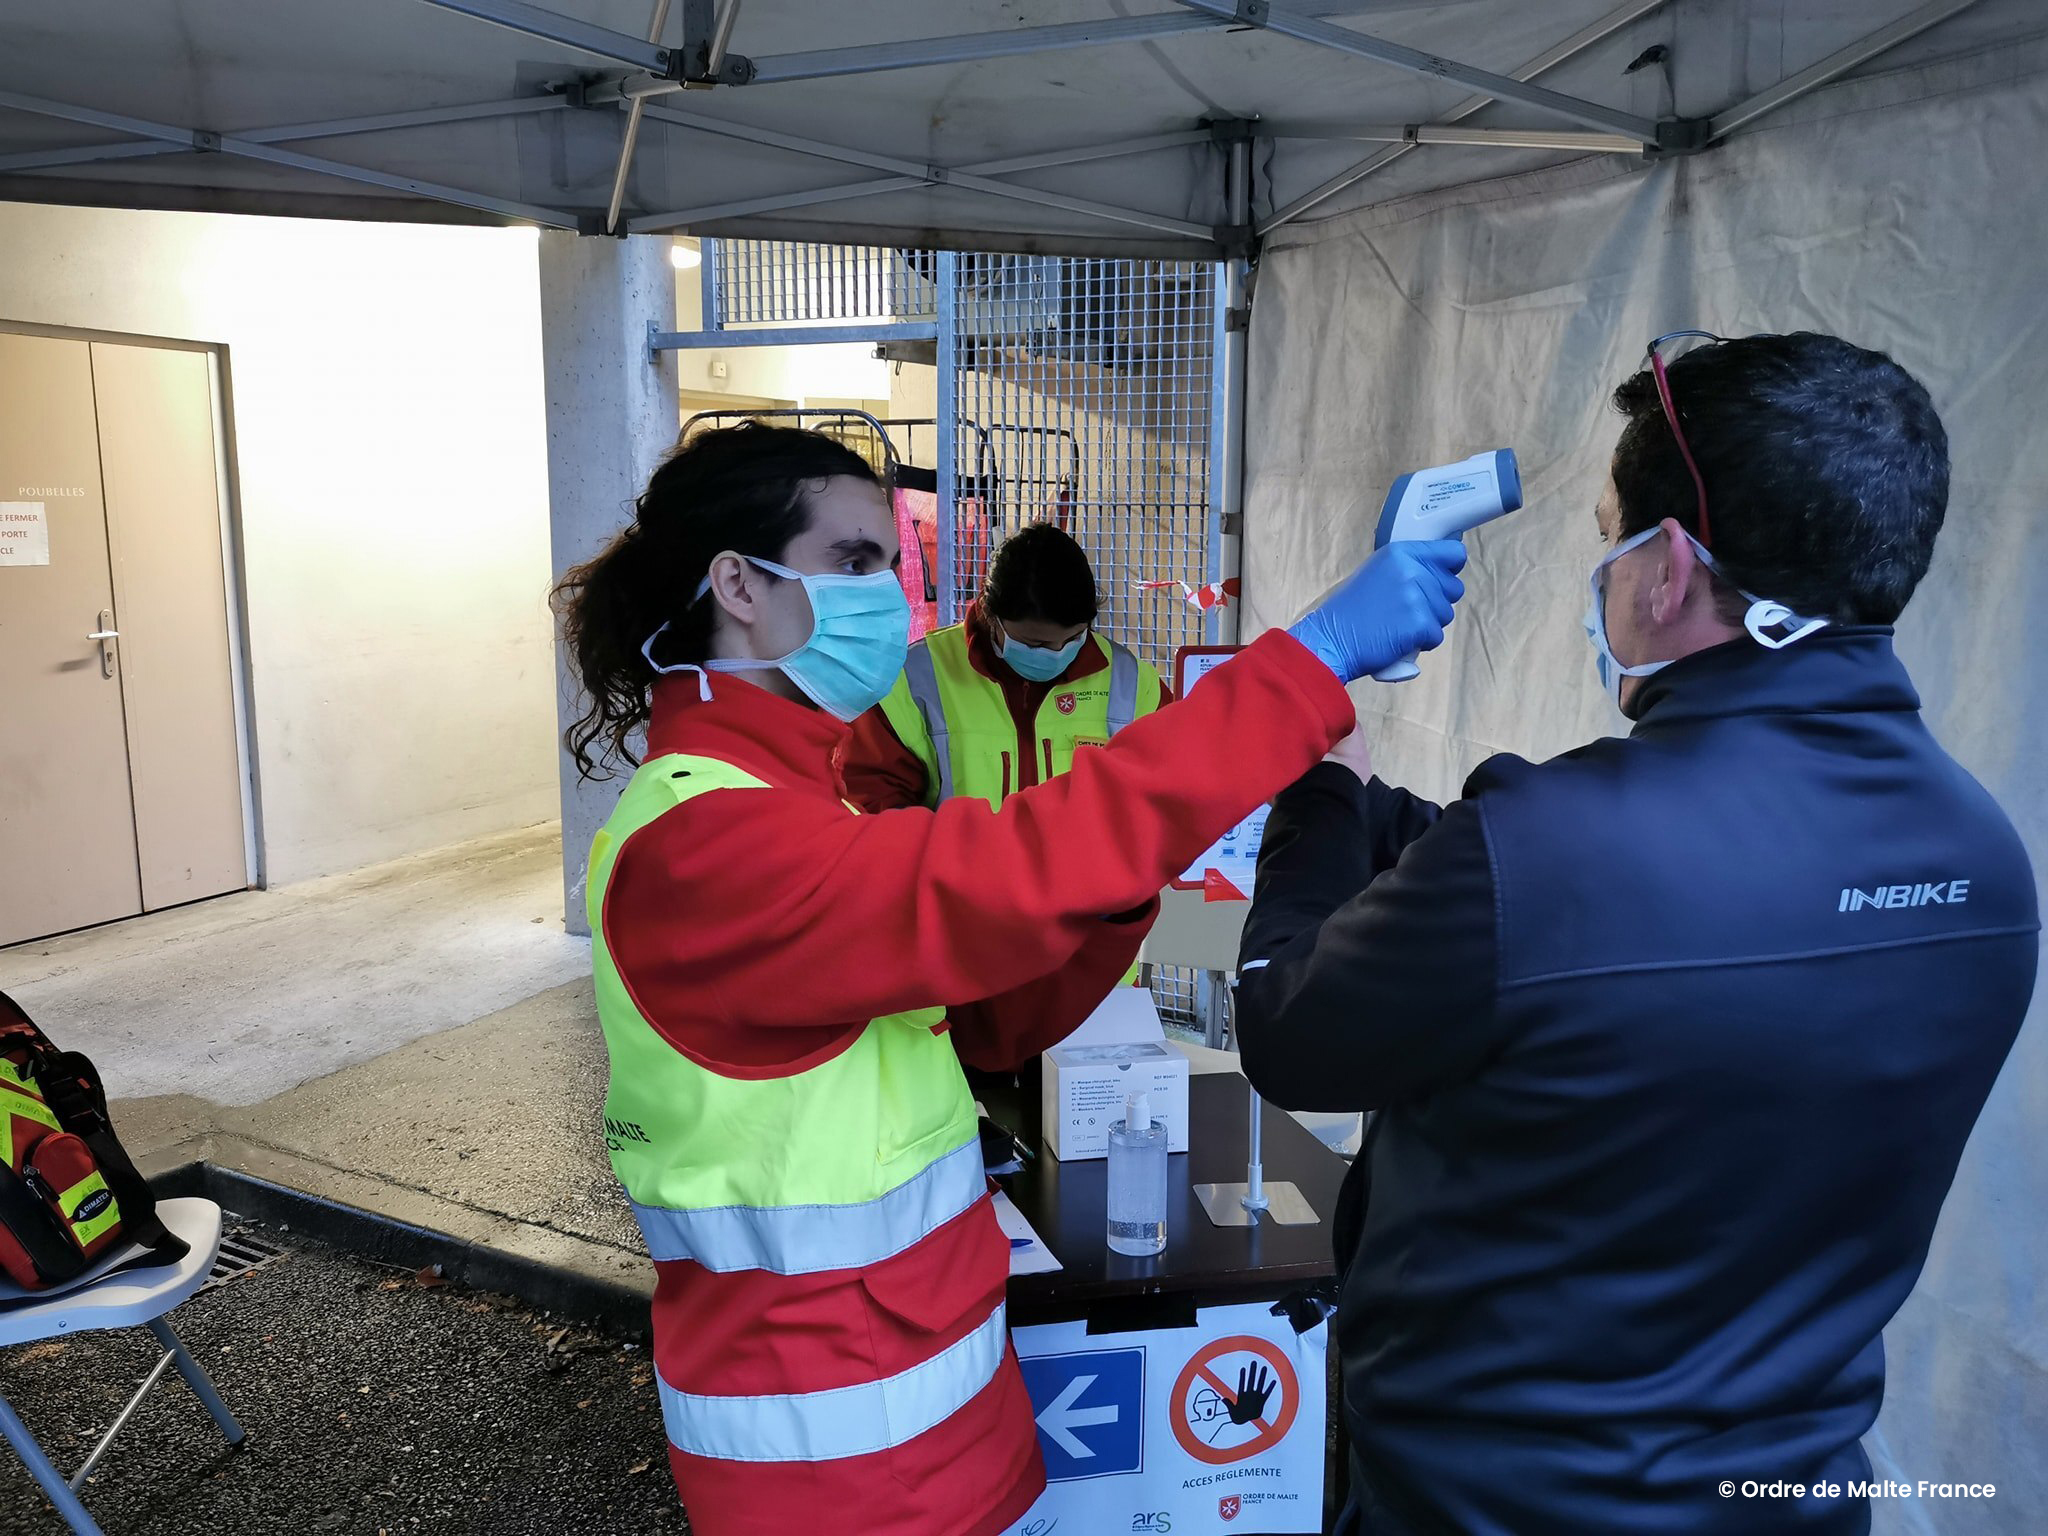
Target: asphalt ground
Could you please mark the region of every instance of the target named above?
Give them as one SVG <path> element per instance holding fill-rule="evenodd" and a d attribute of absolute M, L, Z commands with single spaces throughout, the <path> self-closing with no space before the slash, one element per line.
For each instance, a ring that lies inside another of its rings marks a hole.
<path fill-rule="evenodd" d="M 667 1465 L 659 1401 L 645 1348 L 590 1332 L 511 1300 L 377 1265 L 266 1228 L 259 1234 L 287 1249 L 283 1257 L 195 1296 L 169 1318 L 248 1432 L 244 1446 L 232 1451 L 175 1371 L 165 1373 L 81 1492 L 107 1536 L 262 1536 L 338 1532 L 377 1536 L 620 1536 L 689 1531 Z M 81 1334 L 0 1351 L 0 1388 L 64 1473 L 73 1471 L 156 1360 L 156 1341 L 143 1329 Z M 0 1533 L 47 1536 L 66 1530 L 18 1459 L 0 1443 Z"/>

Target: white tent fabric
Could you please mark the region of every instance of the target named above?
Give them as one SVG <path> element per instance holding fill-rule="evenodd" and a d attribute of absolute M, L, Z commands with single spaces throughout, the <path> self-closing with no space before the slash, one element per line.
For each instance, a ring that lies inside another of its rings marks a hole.
<path fill-rule="evenodd" d="M 1259 118 L 1254 210 L 1260 222 L 1346 168 L 1398 145 L 1345 140 L 1368 124 L 1399 129 L 1456 114 L 1469 87 L 1263 29 L 1234 29 L 1187 9 L 1213 0 L 895 0 L 747 0 L 738 13 L 731 48 L 761 71 L 755 82 L 654 97 L 623 194 L 627 228 L 1132 255 L 1214 255 L 1213 227 L 1225 222 L 1223 151 L 1194 132 L 1205 118 Z M 606 210 L 626 124 L 617 101 L 579 110 L 550 88 L 613 85 L 637 72 L 629 64 L 457 12 L 516 10 L 519 0 L 95 0 L 95 4 L 0 6 L 0 198 L 364 218 L 584 221 Z M 1542 73 L 1536 84 L 1644 119 L 1715 114 L 1899 19 L 1932 10 L 1943 19 L 1877 61 L 1879 66 L 1941 56 L 2039 26 L 2039 0 L 1638 0 L 1291 0 L 1291 11 L 1499 74 L 1512 74 L 1580 32 L 1599 38 Z M 1570 158 L 1557 149 L 1428 144 L 1319 204 L 1318 215 Z M 867 73 L 839 73 L 819 52 L 864 47 L 899 55 L 916 39 L 1018 37 L 1054 28 L 1135 22 L 1199 30 Z M 643 47 L 657 0 L 545 0 L 538 10 Z M 991 173 L 1039 200 L 1004 198 L 946 172 L 1179 133 L 1198 142 Z M 1509 102 L 1461 118 L 1460 129 L 1583 131 L 1586 125 Z M 778 200 L 861 183 L 888 191 L 775 207 Z M 226 135 L 220 143 L 146 142 L 153 126 Z M 535 110 L 432 121 L 436 112 L 495 103 Z M 661 43 L 679 47 L 688 3 L 670 5 Z M 1626 66 L 1659 43 L 1669 60 L 1629 74 Z M 119 159 L 77 158 L 99 147 L 118 147 Z M 771 145 L 732 132 L 786 136 Z"/>
<path fill-rule="evenodd" d="M 2001 800 L 2048 877 L 2048 318 L 2040 294 L 2048 221 L 2038 170 L 2048 159 L 2048 39 L 1834 88 L 1706 158 L 1635 169 L 1604 161 L 1422 197 L 1302 230 L 1264 259 L 1252 324 L 1245 579 L 1250 630 L 1290 620 L 1359 557 L 1394 475 L 1500 445 L 1520 451 L 1528 507 L 1473 534 L 1469 595 L 1449 643 L 1411 684 L 1360 693 L 1377 761 L 1388 779 L 1449 798 L 1476 762 L 1502 749 L 1539 759 L 1625 725 L 1600 694 L 1580 622 L 1598 546 L 1592 513 L 1619 424 L 1606 399 L 1657 333 L 1695 325 L 1729 335 L 1816 328 L 1888 351 L 1929 385 L 1952 436 L 1953 498 L 1931 573 L 1900 625 L 1900 644 L 1937 735 Z M 1917 1291 L 1890 1328 L 1888 1404 L 1868 1444 L 1881 1477 L 1996 1483 L 1990 1502 L 1880 1502 L 1878 1532 L 2038 1533 L 2048 1522 L 2048 1222 L 2048 994 L 2043 994 L 1978 1125 Z"/>

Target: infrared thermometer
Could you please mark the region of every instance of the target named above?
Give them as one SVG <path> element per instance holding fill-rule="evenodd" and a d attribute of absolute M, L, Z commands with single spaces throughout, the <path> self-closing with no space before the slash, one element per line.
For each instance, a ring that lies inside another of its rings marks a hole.
<path fill-rule="evenodd" d="M 1373 549 L 1378 550 L 1394 542 L 1461 538 L 1467 531 L 1522 507 L 1523 501 L 1518 464 L 1513 450 L 1504 449 L 1485 452 L 1456 463 L 1401 475 L 1389 491 L 1374 534 Z M 1419 675 L 1417 660 L 1413 653 L 1373 674 L 1376 680 L 1388 683 L 1407 681 Z"/>

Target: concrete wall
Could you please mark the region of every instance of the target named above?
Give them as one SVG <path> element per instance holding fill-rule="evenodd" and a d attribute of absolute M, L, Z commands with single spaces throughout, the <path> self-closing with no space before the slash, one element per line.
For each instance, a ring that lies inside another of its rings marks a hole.
<path fill-rule="evenodd" d="M 532 231 L 462 229 L 0 204 L 0 320 L 222 343 L 231 375 L 264 865 L 269 883 L 285 883 L 554 817 L 556 810 L 552 650 L 545 598 L 550 569 L 536 246 Z"/>
<path fill-rule="evenodd" d="M 665 240 L 650 236 L 598 240 L 550 230 L 540 238 L 540 313 L 545 361 L 547 470 L 552 500 L 551 560 L 557 576 L 593 557 L 635 519 L 635 499 L 677 437 L 680 424 L 675 354 L 649 355 L 646 343 L 648 321 L 670 302 L 674 281 Z M 586 933 L 585 875 L 592 838 L 614 807 L 629 768 L 608 779 L 584 779 L 564 746 L 558 747 L 566 925 L 571 933 Z M 558 729 L 566 732 L 587 703 L 564 652 L 556 658 Z"/>

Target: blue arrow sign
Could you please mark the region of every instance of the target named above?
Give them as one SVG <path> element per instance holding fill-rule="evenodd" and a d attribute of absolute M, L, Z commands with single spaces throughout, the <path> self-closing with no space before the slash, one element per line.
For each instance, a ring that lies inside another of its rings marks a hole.
<path fill-rule="evenodd" d="M 1120 1349 L 1020 1358 L 1019 1363 L 1035 1413 L 1049 1482 L 1056 1482 L 1141 1472 L 1143 1463 L 1144 1350 Z"/>

